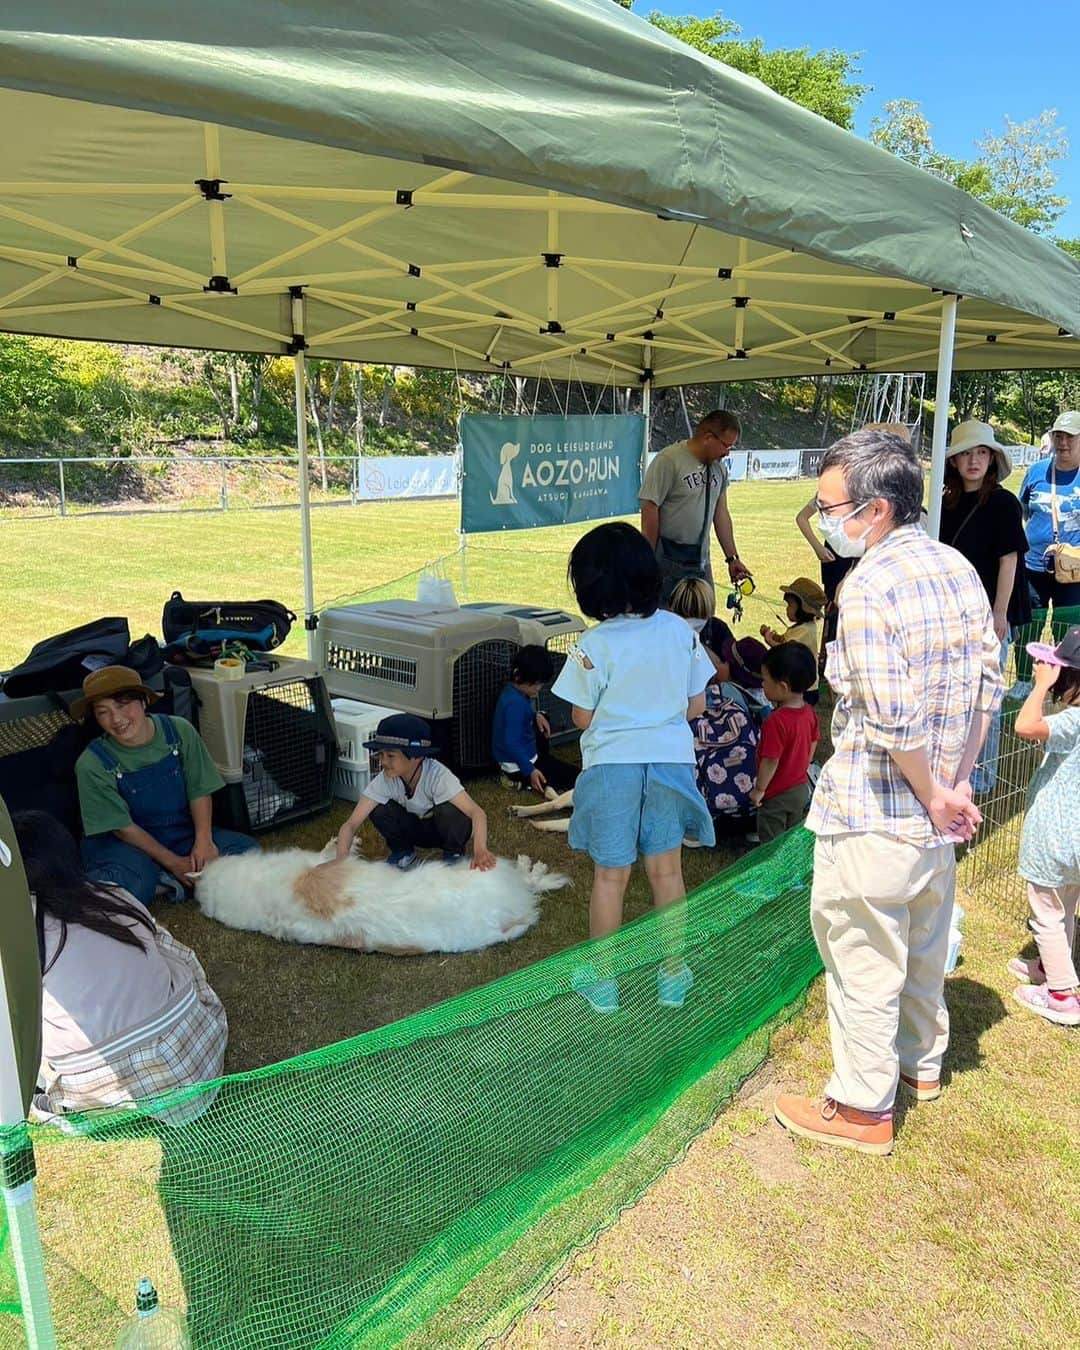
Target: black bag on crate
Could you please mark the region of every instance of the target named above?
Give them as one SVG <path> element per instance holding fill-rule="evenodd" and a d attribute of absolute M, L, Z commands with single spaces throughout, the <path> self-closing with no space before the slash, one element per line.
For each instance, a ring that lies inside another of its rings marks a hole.
<path fill-rule="evenodd" d="M 3 693 L 10 698 L 20 698 L 80 688 L 86 675 L 103 666 L 125 663 L 131 644 L 128 619 L 108 616 L 41 641 L 34 646 L 26 659 L 3 677 Z"/>
<path fill-rule="evenodd" d="M 228 601 L 214 602 L 185 600 L 179 591 L 173 593 L 164 606 L 162 618 L 162 633 L 167 644 L 185 643 L 191 639 L 214 646 L 229 641 L 238 641 L 252 649 L 271 651 L 285 641 L 297 616 L 277 601 L 266 599 L 248 602 Z"/>

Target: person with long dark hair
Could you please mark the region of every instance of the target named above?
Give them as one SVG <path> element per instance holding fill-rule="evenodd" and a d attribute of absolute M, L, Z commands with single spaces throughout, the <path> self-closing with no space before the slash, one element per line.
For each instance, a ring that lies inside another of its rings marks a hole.
<path fill-rule="evenodd" d="M 1030 622 L 1031 607 L 1021 561 L 1028 547 L 1019 500 L 1003 485 L 1012 468 L 1006 447 L 1000 445 L 990 424 L 970 420 L 955 427 L 947 453 L 940 535 L 940 541 L 957 549 L 972 563 L 981 578 L 993 613 L 995 632 L 1004 643 L 1010 628 Z"/>
<path fill-rule="evenodd" d="M 1008 452 L 998 441 L 991 425 L 969 420 L 955 427 L 947 453 L 940 533 L 940 541 L 959 550 L 977 570 L 991 607 L 995 632 L 1001 643 L 1001 666 L 1005 669 L 1010 633 L 1032 622 L 1031 598 L 1022 563 L 1028 547 L 1019 500 L 1002 484 L 1012 470 Z M 1000 720 L 995 716 L 971 778 L 973 792 L 987 794 L 995 788 L 1000 740 Z"/>
<path fill-rule="evenodd" d="M 226 1014 L 193 953 L 156 925 L 144 905 L 121 888 L 88 880 L 73 836 L 58 820 L 42 811 L 16 813 L 12 821 L 34 903 L 43 986 L 42 1092 L 35 1103 L 39 1114 L 56 1115 L 98 1107 L 129 1106 L 137 1100 L 214 1079 L 221 1073 L 227 1037 Z M 213 1098 L 206 1092 L 177 1105 L 147 1112 L 175 1125 L 202 1113 Z"/>

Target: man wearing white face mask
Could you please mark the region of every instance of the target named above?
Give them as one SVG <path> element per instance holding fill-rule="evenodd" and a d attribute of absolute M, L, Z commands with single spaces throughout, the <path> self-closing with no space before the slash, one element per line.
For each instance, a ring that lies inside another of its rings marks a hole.
<path fill-rule="evenodd" d="M 1000 648 L 986 594 L 975 568 L 958 552 L 930 539 L 919 526 L 924 474 L 912 447 L 888 432 L 863 430 L 834 443 L 822 461 L 817 498 L 822 533 L 835 555 L 861 559 L 845 581 L 836 640 L 829 649 L 828 679 L 837 696 L 832 729 L 834 752 L 819 778 L 806 826 L 817 835 L 811 908 L 815 938 L 824 964 L 834 1070 L 821 1103 L 785 1094 L 776 1099 L 776 1119 L 791 1131 L 825 1142 L 880 1155 L 893 1149 L 892 1107 L 899 1082 L 919 1101 L 940 1095 L 940 1067 L 949 1036 L 944 980 L 955 880 L 954 842 L 970 839 L 981 818 L 967 782 L 1001 695 Z"/>

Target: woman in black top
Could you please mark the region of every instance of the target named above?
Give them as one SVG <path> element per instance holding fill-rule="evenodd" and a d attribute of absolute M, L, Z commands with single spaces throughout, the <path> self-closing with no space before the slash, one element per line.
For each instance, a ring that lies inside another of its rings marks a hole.
<path fill-rule="evenodd" d="M 1012 471 L 1007 449 L 998 443 L 991 425 L 973 420 L 960 424 L 952 433 L 946 465 L 940 541 L 956 548 L 972 563 L 982 580 L 992 610 L 996 635 L 1005 643 L 1010 628 L 1031 622 L 1031 607 L 1022 562 L 1027 546 L 1019 500 L 1000 483 Z"/>

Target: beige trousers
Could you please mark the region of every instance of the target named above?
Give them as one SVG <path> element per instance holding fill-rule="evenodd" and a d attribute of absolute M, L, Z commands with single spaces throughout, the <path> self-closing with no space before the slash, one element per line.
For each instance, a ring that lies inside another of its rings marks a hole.
<path fill-rule="evenodd" d="M 891 1109 L 900 1073 L 923 1080 L 938 1080 L 949 1031 L 944 982 L 955 885 L 955 854 L 952 845 L 921 848 L 884 835 L 852 833 L 816 839 L 811 906 L 812 929 L 826 970 L 826 989 L 834 1072 L 824 1092 L 839 1102 L 868 1112 Z"/>

